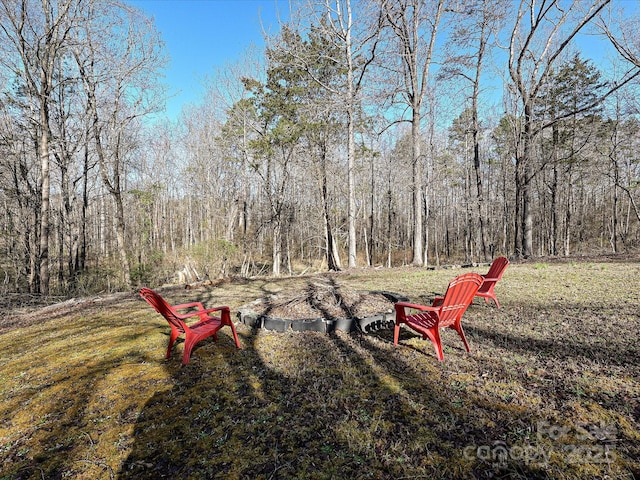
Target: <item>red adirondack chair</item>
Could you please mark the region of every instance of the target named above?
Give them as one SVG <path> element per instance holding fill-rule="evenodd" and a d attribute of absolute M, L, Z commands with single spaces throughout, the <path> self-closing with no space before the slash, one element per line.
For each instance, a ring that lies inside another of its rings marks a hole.
<path fill-rule="evenodd" d="M 509 260 L 505 257 L 497 257 L 492 263 L 487 273 L 483 275 L 483 283 L 476 294 L 476 296 L 483 297 L 486 303 L 489 304 L 489 299 L 493 299 L 499 309 L 500 305 L 496 297 L 494 290 L 496 284 L 501 278 L 509 263 Z"/>
<path fill-rule="evenodd" d="M 467 351 L 470 350 L 461 325 L 461 317 L 472 302 L 475 295 L 483 281 L 482 275 L 475 273 L 467 273 L 454 278 L 450 283 L 444 296 L 435 300 L 431 306 L 426 306 L 404 302 L 395 303 L 396 315 L 396 320 L 394 332 L 394 345 L 398 344 L 400 325 L 404 324 L 422 335 L 424 339 L 428 338 L 433 342 L 439 362 L 444 359 L 439 329 L 447 327 L 455 330 L 461 338 Z"/>
<path fill-rule="evenodd" d="M 218 330 L 227 324 L 231 328 L 236 346 L 241 348 L 234 324 L 231 320 L 229 307 L 223 306 L 205 309 L 201 302 L 194 302 L 172 306 L 168 303 L 156 292 L 148 288 L 142 288 L 139 295 L 169 322 L 171 333 L 165 358 L 170 358 L 172 348 L 176 340 L 181 334 L 185 334 L 185 341 L 182 362 L 183 366 L 189 363 L 192 349 L 198 342 L 212 335 L 216 340 Z M 186 318 L 199 317 L 199 321 L 190 325 L 185 322 Z M 182 314 L 177 310 L 185 310 L 194 308 L 198 309 Z M 220 312 L 220 316 L 212 316 L 213 312 Z"/>

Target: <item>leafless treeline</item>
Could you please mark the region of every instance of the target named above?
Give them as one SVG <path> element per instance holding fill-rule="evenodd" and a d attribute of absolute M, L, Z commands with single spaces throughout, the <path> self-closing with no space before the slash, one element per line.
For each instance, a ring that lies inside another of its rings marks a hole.
<path fill-rule="evenodd" d="M 124 2 L 105 0 L 0 0 L 0 201 L 0 263 L 5 290 L 45 294 L 100 290 L 219 276 L 294 273 L 307 269 L 486 261 L 498 254 L 529 256 L 632 250 L 640 245 L 638 84 L 640 48 L 636 34 L 640 12 L 630 4 L 605 0 L 492 1 L 488 0 L 309 0 L 292 5 L 291 16 L 276 38 L 267 39 L 267 50 L 213 73 L 201 104 L 188 107 L 176 121 L 158 121 L 154 118 L 166 93 L 158 79 L 165 62 L 160 34 L 142 13 Z M 621 15 L 615 8 L 632 8 Z"/>

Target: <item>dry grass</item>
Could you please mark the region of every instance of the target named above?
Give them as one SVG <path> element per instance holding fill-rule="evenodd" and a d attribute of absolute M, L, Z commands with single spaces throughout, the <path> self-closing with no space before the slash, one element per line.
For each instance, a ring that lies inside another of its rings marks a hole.
<path fill-rule="evenodd" d="M 393 347 L 391 330 L 371 335 L 356 334 L 274 333 L 237 326 L 244 349 L 236 351 L 227 328 L 222 330 L 217 343 L 210 339 L 196 347 L 190 365 L 181 368 L 181 343 L 170 360 L 162 359 L 169 329 L 165 322 L 134 294 L 77 301 L 5 318 L 0 325 L 0 479 L 215 478 L 528 478 L 582 479 L 589 478 L 640 478 L 640 377 L 638 259 L 622 261 L 511 264 L 497 289 L 502 310 L 477 301 L 462 320 L 473 352 L 467 355 L 454 331 L 444 332 L 445 363 L 437 362 L 432 345 L 404 331 L 399 347 Z M 334 281 L 351 288 L 391 290 L 423 303 L 444 290 L 448 281 L 461 270 L 406 269 L 360 270 L 335 275 Z M 261 296 L 303 289 L 313 278 L 239 280 L 197 290 L 165 289 L 160 292 L 172 302 L 200 299 L 207 305 L 228 304 L 234 309 Z"/>

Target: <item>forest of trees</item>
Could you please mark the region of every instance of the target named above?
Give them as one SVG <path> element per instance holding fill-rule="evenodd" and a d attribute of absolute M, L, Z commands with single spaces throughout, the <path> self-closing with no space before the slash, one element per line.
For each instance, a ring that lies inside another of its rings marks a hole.
<path fill-rule="evenodd" d="M 264 39 L 266 47 L 211 73 L 202 102 L 186 107 L 177 121 L 160 116 L 169 92 L 161 79 L 168 60 L 160 32 L 141 10 L 119 0 L 0 0 L 0 276 L 3 292 L 66 295 L 230 276 L 277 275 L 365 266 L 433 265 L 442 263 L 487 261 L 498 255 L 527 257 L 637 251 L 640 246 L 640 13 L 635 3 L 612 0 L 300 0 L 289 3 L 290 14 L 276 35 Z"/>

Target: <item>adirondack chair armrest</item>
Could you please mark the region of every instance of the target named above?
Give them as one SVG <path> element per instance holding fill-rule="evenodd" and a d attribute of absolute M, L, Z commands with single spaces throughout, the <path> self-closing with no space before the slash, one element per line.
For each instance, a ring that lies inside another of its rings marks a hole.
<path fill-rule="evenodd" d="M 208 315 L 208 314 L 220 311 L 226 311 L 230 313 L 230 308 L 227 306 L 221 306 L 212 308 L 194 311 L 188 312 L 184 314 L 179 314 L 180 318 L 184 319 L 196 316 Z"/>
<path fill-rule="evenodd" d="M 204 310 L 204 305 L 200 302 L 189 302 L 191 303 L 187 303 L 173 306 L 174 309 L 178 310 L 182 310 L 192 308 L 198 308 L 198 310 Z"/>
<path fill-rule="evenodd" d="M 483 275 L 483 281 L 486 282 L 496 282 L 501 279 L 497 278 L 493 278 L 487 277 Z"/>
<path fill-rule="evenodd" d="M 414 304 L 406 302 L 398 302 L 395 304 L 396 308 L 396 309 L 403 308 L 408 308 L 423 311 L 438 311 L 439 307 L 421 305 L 417 304 Z"/>

